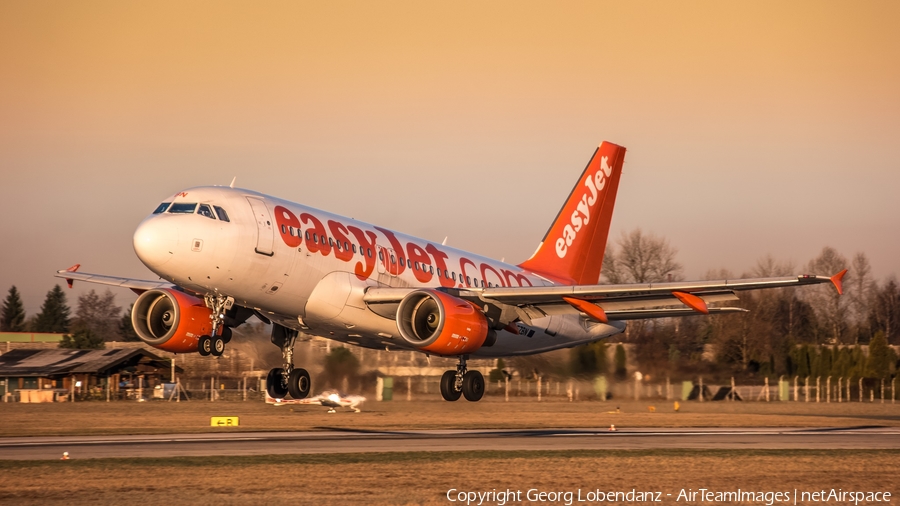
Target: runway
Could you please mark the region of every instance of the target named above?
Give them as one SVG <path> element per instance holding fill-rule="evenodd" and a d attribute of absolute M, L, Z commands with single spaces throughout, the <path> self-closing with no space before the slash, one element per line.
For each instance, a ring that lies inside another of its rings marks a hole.
<path fill-rule="evenodd" d="M 367 431 L 324 428 L 309 432 L 239 432 L 215 434 L 195 434 L 0 438 L 0 459 L 11 460 L 59 459 L 65 450 L 74 458 L 132 458 L 198 456 L 224 456 L 286 454 L 319 454 L 377 452 L 420 452 L 498 450 L 594 450 L 689 449 L 900 449 L 900 427 L 861 427 L 816 428 L 640 429 L 621 429 L 613 433 L 606 428 L 582 429 L 395 431 Z"/>

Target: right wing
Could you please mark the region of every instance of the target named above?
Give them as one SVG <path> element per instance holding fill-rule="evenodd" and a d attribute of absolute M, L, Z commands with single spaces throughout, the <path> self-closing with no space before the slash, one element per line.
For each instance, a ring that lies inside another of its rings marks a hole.
<path fill-rule="evenodd" d="M 76 272 L 81 264 L 76 264 L 68 269 L 56 271 L 55 277 L 62 278 L 66 280 L 69 287 L 71 288 L 75 280 L 98 284 L 128 288 L 138 294 L 140 294 L 148 290 L 160 288 L 174 288 L 173 284 L 163 281 L 155 281 L 118 277 Z"/>
<path fill-rule="evenodd" d="M 604 323 L 610 320 L 624 320 L 741 312 L 746 310 L 733 307 L 709 307 L 707 304 L 737 300 L 736 291 L 790 287 L 826 283 L 833 283 L 839 294 L 843 292 L 841 282 L 846 270 L 830 277 L 810 275 L 790 277 L 610 285 L 572 285 L 446 289 L 448 293 L 481 305 L 493 306 L 497 315 L 494 319 L 502 326 L 519 319 L 528 324 L 534 319 L 552 315 L 581 313 Z M 414 288 L 369 288 L 363 298 L 370 309 L 384 317 L 393 317 L 397 303 Z"/>

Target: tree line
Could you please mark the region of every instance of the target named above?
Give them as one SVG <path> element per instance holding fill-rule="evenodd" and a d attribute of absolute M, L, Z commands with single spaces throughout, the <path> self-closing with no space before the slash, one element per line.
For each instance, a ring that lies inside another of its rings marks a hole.
<path fill-rule="evenodd" d="M 19 292 L 15 285 L 10 288 L 0 311 L 0 332 L 65 333 L 59 346 L 65 348 L 102 349 L 106 341 L 140 341 L 131 325 L 130 309 L 122 315 L 122 308 L 115 304 L 115 298 L 110 289 L 99 295 L 94 289 L 78 297 L 75 313 L 72 317 L 65 293 L 59 285 L 55 285 L 47 294 L 39 312 L 31 317 L 26 316 Z"/>
<path fill-rule="evenodd" d="M 635 344 L 635 360 L 642 371 L 686 377 L 702 374 L 714 376 L 799 375 L 884 378 L 897 371 L 897 357 L 890 345 L 900 344 L 900 287 L 894 275 L 880 281 L 873 278 L 869 261 L 864 253 L 857 253 L 849 260 L 832 247 L 824 247 L 820 253 L 799 269 L 788 262 L 781 262 L 770 256 L 763 257 L 749 270 L 738 275 L 727 270 L 711 270 L 703 277 L 708 280 L 791 276 L 799 274 L 832 275 L 844 269 L 849 269 L 843 281 L 844 295 L 840 296 L 830 284 L 803 287 L 739 292 L 735 306 L 746 308 L 750 312 L 725 315 L 630 321 L 624 334 L 613 339 Z M 644 283 L 682 280 L 682 266 L 676 259 L 677 251 L 663 238 L 637 230 L 625 233 L 608 247 L 603 263 L 602 280 L 607 283 Z M 594 354 L 603 344 L 596 343 L 573 349 L 569 369 L 584 372 L 585 357 Z"/>

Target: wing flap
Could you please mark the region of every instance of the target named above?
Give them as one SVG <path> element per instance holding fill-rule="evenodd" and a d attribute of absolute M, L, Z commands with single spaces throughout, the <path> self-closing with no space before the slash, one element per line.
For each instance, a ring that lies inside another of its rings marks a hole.
<path fill-rule="evenodd" d="M 619 301 L 642 301 L 675 300 L 674 292 L 688 293 L 710 302 L 706 297 L 746 290 L 786 287 L 825 283 L 832 283 L 831 277 L 824 276 L 802 275 L 795 277 L 761 278 L 705 281 L 610 285 L 574 285 L 566 286 L 487 288 L 478 291 L 482 299 L 488 299 L 508 304 L 538 304 L 550 302 L 561 302 L 564 296 L 600 303 L 606 309 L 608 303 Z"/>

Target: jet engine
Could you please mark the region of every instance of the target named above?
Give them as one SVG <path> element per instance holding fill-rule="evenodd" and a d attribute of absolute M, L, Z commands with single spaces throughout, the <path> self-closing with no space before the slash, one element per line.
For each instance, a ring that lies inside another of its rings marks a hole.
<path fill-rule="evenodd" d="M 144 342 L 156 348 L 171 352 L 181 353 L 198 351 L 198 339 L 204 335 L 209 335 L 212 327 L 210 319 L 211 311 L 201 299 L 176 290 L 166 289 L 153 289 L 145 292 L 139 296 L 132 309 L 131 316 L 133 326 L 136 333 Z"/>
<path fill-rule="evenodd" d="M 477 306 L 467 301 L 436 290 L 424 289 L 411 292 L 402 299 L 397 310 L 396 319 L 398 330 L 403 339 L 421 351 L 446 356 L 467 354 L 475 351 L 484 345 L 490 329 L 487 319 Z"/>

